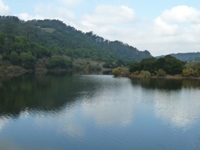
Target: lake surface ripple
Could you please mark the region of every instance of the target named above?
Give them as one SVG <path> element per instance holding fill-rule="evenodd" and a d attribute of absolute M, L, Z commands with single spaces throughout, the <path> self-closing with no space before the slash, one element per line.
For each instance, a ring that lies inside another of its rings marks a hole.
<path fill-rule="evenodd" d="M 111 75 L 96 75 L 70 76 L 48 76 L 26 76 L 9 79 L 0 79 L 0 149 L 5 150 L 173 150 L 195 150 L 200 149 L 200 80 L 144 79 L 113 78 Z"/>

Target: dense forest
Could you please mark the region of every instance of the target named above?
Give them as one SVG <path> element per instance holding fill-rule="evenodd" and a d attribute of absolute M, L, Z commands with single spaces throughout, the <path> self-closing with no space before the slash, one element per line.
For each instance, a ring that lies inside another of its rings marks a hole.
<path fill-rule="evenodd" d="M 96 67 L 98 68 L 99 64 L 103 62 L 104 67 L 111 68 L 119 66 L 127 66 L 130 62 L 135 61 L 140 61 L 144 58 L 149 58 L 153 56 L 147 51 L 140 51 L 134 47 L 119 41 L 110 41 L 96 35 L 92 32 L 85 33 L 65 24 L 61 21 L 57 20 L 33 20 L 25 22 L 16 17 L 12 16 L 0 16 L 0 66 L 3 66 L 6 62 L 28 69 L 35 70 L 39 67 L 49 69 L 59 68 L 62 69 L 72 69 L 74 66 L 79 69 L 84 66 L 77 65 L 76 60 L 86 60 L 86 65 L 91 65 L 92 61 L 98 62 Z M 0 69 L 0 71 L 4 69 Z"/>

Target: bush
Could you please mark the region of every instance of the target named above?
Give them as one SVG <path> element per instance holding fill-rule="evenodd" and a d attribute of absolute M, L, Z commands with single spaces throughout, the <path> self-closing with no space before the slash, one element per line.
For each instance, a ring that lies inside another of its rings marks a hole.
<path fill-rule="evenodd" d="M 141 71 L 140 72 L 140 76 L 143 77 L 147 78 L 151 77 L 151 73 L 149 71 L 145 71 L 143 70 Z"/>
<path fill-rule="evenodd" d="M 116 77 L 120 76 L 127 77 L 129 76 L 129 72 L 127 68 L 117 67 L 119 68 L 116 68 L 112 70 L 112 74 Z"/>
<path fill-rule="evenodd" d="M 12 51 L 10 57 L 10 59 L 11 63 L 15 65 L 20 64 L 20 56 L 14 51 Z"/>
<path fill-rule="evenodd" d="M 27 69 L 34 69 L 35 67 L 36 62 L 36 58 L 34 57 L 30 51 L 28 52 L 22 52 L 20 55 L 21 60 L 22 64 L 23 67 Z"/>
<path fill-rule="evenodd" d="M 121 68 L 119 67 L 112 70 L 112 76 L 113 74 L 116 78 L 117 77 L 121 75 Z"/>
<path fill-rule="evenodd" d="M 54 68 L 65 69 L 72 68 L 72 62 L 68 60 L 67 59 L 67 58 L 60 56 L 52 56 L 54 57 L 50 58 L 47 64 L 47 68 L 50 69 L 56 69 Z"/>
<path fill-rule="evenodd" d="M 165 76 L 166 74 L 166 72 L 162 69 L 158 69 L 160 70 L 156 71 L 157 76 Z"/>
<path fill-rule="evenodd" d="M 182 75 L 182 76 L 187 77 L 188 77 L 192 74 L 191 73 L 190 69 L 186 68 L 184 70 L 183 68 Z"/>

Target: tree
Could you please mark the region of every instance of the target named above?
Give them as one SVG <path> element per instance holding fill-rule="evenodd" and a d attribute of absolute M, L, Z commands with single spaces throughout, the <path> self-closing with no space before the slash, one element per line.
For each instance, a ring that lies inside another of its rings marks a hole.
<path fill-rule="evenodd" d="M 72 68 L 72 62 L 68 60 L 64 57 L 60 56 L 54 56 L 50 58 L 47 64 L 47 68 L 52 69 L 58 68 L 61 69 L 68 69 Z"/>
<path fill-rule="evenodd" d="M 141 70 L 146 70 L 152 73 L 153 73 L 157 70 L 156 67 L 156 63 L 157 59 L 155 58 L 146 58 L 142 60 L 140 64 L 141 68 Z"/>
<path fill-rule="evenodd" d="M 22 52 L 20 55 L 21 60 L 22 64 L 23 67 L 27 69 L 34 69 L 35 67 L 36 59 L 32 54 L 30 51 L 28 52 Z"/>
<path fill-rule="evenodd" d="M 151 75 L 152 74 L 148 71 L 143 70 L 141 71 L 140 72 L 140 76 L 142 77 L 149 78 Z"/>
<path fill-rule="evenodd" d="M 124 77 L 128 77 L 129 75 L 128 69 L 120 67 L 118 67 L 112 70 L 112 74 L 116 77 L 123 76 Z"/>
<path fill-rule="evenodd" d="M 157 76 L 165 76 L 166 74 L 166 72 L 162 69 L 158 69 L 160 70 L 156 71 Z"/>
<path fill-rule="evenodd" d="M 133 62 L 129 68 L 129 72 L 134 73 L 132 72 L 140 71 L 141 67 L 140 68 L 140 63 L 138 62 L 134 62 L 134 64 Z"/>
<path fill-rule="evenodd" d="M 12 51 L 10 56 L 10 60 L 12 64 L 16 65 L 20 64 L 20 56 L 14 51 Z"/>
<path fill-rule="evenodd" d="M 171 75 L 177 74 L 181 74 L 182 72 L 183 66 L 183 62 L 178 59 L 175 58 L 175 57 L 168 55 L 163 58 L 159 58 L 156 63 L 156 66 L 161 69 L 165 70 L 167 74 L 173 74 Z"/>
<path fill-rule="evenodd" d="M 179 60 L 172 56 L 168 55 L 164 57 L 165 61 L 164 67 L 163 69 L 168 73 L 173 75 L 174 74 L 179 74 L 181 73 L 183 68 L 183 64 L 182 61 Z"/>

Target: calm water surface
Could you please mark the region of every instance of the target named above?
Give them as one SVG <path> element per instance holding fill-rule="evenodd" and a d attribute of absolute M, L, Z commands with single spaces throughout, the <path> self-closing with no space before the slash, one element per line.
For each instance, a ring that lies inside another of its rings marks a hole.
<path fill-rule="evenodd" d="M 27 76 L 10 79 L 0 79 L 0 149 L 3 150 L 195 150 L 200 149 L 200 81 L 196 80 L 177 80 L 155 79 L 149 79 L 131 80 L 127 78 L 114 78 L 109 75 L 87 75 L 74 77 L 66 76 L 57 77 L 55 76 L 45 76 L 41 77 L 31 76 Z"/>

